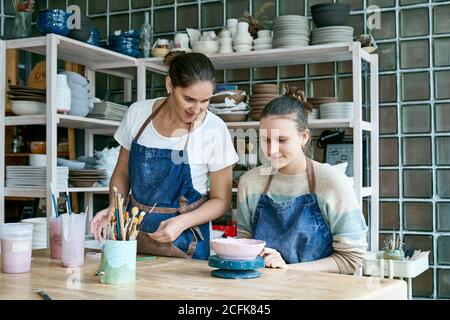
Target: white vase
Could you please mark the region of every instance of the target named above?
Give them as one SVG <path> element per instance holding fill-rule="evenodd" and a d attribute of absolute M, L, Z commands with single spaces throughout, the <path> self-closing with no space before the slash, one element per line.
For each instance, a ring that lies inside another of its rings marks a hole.
<path fill-rule="evenodd" d="M 67 80 L 67 76 L 64 74 L 58 74 L 57 77 L 57 82 L 56 103 L 56 108 L 58 112 L 67 113 L 71 110 L 71 90 L 68 84 Z"/>
<path fill-rule="evenodd" d="M 220 45 L 220 49 L 219 53 L 223 54 L 226 53 L 231 53 L 233 52 L 232 43 L 232 38 L 222 38 L 220 39 L 219 40 Z"/>
<path fill-rule="evenodd" d="M 239 20 L 234 18 L 231 18 L 227 19 L 227 27 L 230 28 L 237 27 L 238 21 Z"/>

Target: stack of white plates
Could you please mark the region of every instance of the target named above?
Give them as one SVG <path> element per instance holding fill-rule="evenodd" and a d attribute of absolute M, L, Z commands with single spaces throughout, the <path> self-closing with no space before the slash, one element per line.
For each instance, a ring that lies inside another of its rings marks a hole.
<path fill-rule="evenodd" d="M 46 187 L 47 183 L 46 176 L 47 167 L 15 166 L 6 166 L 6 187 L 13 188 L 41 189 Z M 57 167 L 57 188 L 60 190 L 64 190 L 67 188 L 68 182 L 69 171 L 67 167 Z"/>
<path fill-rule="evenodd" d="M 353 42 L 353 35 L 354 29 L 349 26 L 332 26 L 328 27 L 313 29 L 311 33 L 311 44 L 314 45 L 343 42 L 348 43 Z"/>
<path fill-rule="evenodd" d="M 300 47 L 309 45 L 309 36 L 310 34 L 308 20 L 306 17 L 297 15 L 285 15 L 283 16 L 275 17 L 273 25 L 273 48 L 279 48 Z"/>
<path fill-rule="evenodd" d="M 38 249 L 43 249 L 47 248 L 47 218 L 33 218 L 29 219 L 25 219 L 20 222 L 25 223 L 33 223 L 32 247 L 33 250 Z"/>
<path fill-rule="evenodd" d="M 331 102 L 333 103 L 328 103 L 320 105 L 320 118 L 323 119 L 349 119 L 353 118 L 354 105 L 353 102 Z"/>
<path fill-rule="evenodd" d="M 319 110 L 318 108 L 314 108 L 312 112 L 308 115 L 308 120 L 316 120 L 320 118 L 319 115 Z"/>
<path fill-rule="evenodd" d="M 88 115 L 88 117 L 93 118 L 101 119 L 105 120 L 120 121 L 122 120 L 128 108 L 127 106 L 114 103 L 110 102 L 94 102 L 94 108 Z"/>

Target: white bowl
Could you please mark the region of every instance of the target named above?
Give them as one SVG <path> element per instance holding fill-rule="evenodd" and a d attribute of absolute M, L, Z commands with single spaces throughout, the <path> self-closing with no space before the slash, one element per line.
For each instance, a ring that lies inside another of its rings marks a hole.
<path fill-rule="evenodd" d="M 250 52 L 252 50 L 252 46 L 251 45 L 247 45 L 241 44 L 242 45 L 237 45 L 233 46 L 233 49 L 237 52 Z"/>
<path fill-rule="evenodd" d="M 253 260 L 261 253 L 264 248 L 266 243 L 262 240 L 246 239 L 223 238 L 221 239 L 214 239 L 210 241 L 211 246 L 214 251 L 220 258 L 230 260 Z"/>
<path fill-rule="evenodd" d="M 257 45 L 272 44 L 273 40 L 273 38 L 271 37 L 268 37 L 264 38 L 258 38 L 254 40 L 253 41 L 254 44 Z"/>
<path fill-rule="evenodd" d="M 37 154 L 33 154 L 29 155 L 29 165 L 33 167 L 46 167 L 47 165 L 47 155 Z"/>
<path fill-rule="evenodd" d="M 197 41 L 193 46 L 193 52 L 196 52 L 206 54 L 214 54 L 218 52 L 219 50 L 219 44 L 217 41 L 213 41 L 208 40 L 204 41 Z"/>
<path fill-rule="evenodd" d="M 12 101 L 12 111 L 17 115 L 36 115 L 45 114 L 46 108 L 46 104 L 41 102 L 32 101 L 28 101 L 14 100 L 16 101 Z"/>
<path fill-rule="evenodd" d="M 258 39 L 265 38 L 269 37 L 269 39 L 272 35 L 272 30 L 261 30 L 257 32 L 258 38 Z"/>

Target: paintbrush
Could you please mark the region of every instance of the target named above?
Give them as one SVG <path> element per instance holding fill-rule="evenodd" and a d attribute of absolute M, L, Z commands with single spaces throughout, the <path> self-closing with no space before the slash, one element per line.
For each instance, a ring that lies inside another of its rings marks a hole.
<path fill-rule="evenodd" d="M 120 234 L 120 226 L 118 222 L 120 221 L 119 215 L 119 211 L 118 206 L 119 206 L 118 199 L 118 194 L 117 187 L 114 186 L 113 189 L 114 193 L 115 211 L 114 210 L 115 215 L 115 219 L 117 223 L 116 224 L 116 231 L 118 240 L 119 240 Z"/>
<path fill-rule="evenodd" d="M 71 205 L 70 196 L 67 186 L 66 188 L 66 195 L 67 199 L 68 213 L 71 214 L 72 214 L 72 210 Z"/>
<path fill-rule="evenodd" d="M 133 207 L 131 211 L 132 215 L 131 217 L 129 227 L 128 225 L 127 236 L 128 240 L 131 240 L 132 233 L 134 221 L 137 216 L 139 209 L 137 207 Z"/>
<path fill-rule="evenodd" d="M 121 195 L 119 193 L 118 197 L 119 207 L 119 215 L 120 231 L 121 235 L 120 233 L 121 240 L 126 240 L 125 233 L 124 223 L 125 223 L 124 219 L 123 210 L 123 199 Z"/>
<path fill-rule="evenodd" d="M 131 234 L 129 240 L 135 240 L 137 237 L 139 230 L 137 230 L 138 218 L 133 218 L 132 229 Z"/>
<path fill-rule="evenodd" d="M 58 207 L 57 204 L 56 195 L 54 191 L 52 183 L 50 181 L 50 188 L 52 196 L 52 200 L 55 213 L 55 216 L 58 217 L 59 217 Z"/>

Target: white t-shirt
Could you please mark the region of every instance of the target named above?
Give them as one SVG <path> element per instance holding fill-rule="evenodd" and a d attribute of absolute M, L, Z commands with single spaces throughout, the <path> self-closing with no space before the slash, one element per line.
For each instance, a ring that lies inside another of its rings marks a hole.
<path fill-rule="evenodd" d="M 207 193 L 208 173 L 218 171 L 236 163 L 239 158 L 234 148 L 229 130 L 223 120 L 207 110 L 207 114 L 202 124 L 190 133 L 187 149 L 193 185 L 196 190 L 203 195 Z M 132 142 L 146 119 L 150 116 L 154 102 L 159 99 L 137 101 L 131 105 L 124 117 L 121 124 L 114 135 L 115 140 L 125 149 L 130 150 Z M 152 148 L 176 150 L 183 150 L 188 134 L 178 137 L 167 137 L 163 136 L 156 131 L 151 121 L 142 133 L 137 142 L 141 145 Z"/>

